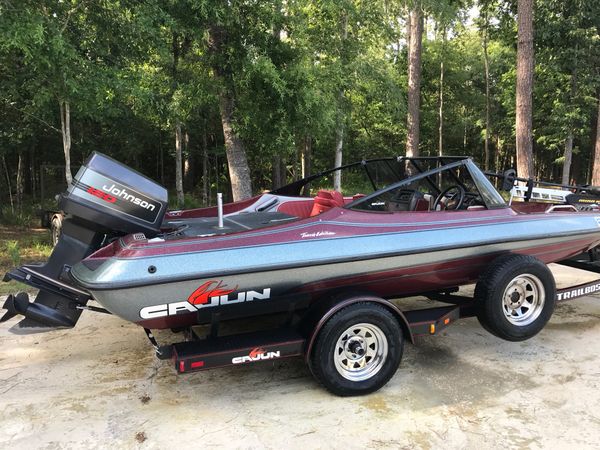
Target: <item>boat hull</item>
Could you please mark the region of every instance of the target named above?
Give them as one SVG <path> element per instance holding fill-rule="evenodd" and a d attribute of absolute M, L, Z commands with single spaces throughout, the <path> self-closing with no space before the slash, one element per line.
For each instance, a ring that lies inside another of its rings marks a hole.
<path fill-rule="evenodd" d="M 392 223 L 382 232 L 383 223 L 375 224 L 376 233 L 364 232 L 364 225 L 358 234 L 353 222 L 340 223 L 337 216 L 291 231 L 290 226 L 258 233 L 250 241 L 232 242 L 218 237 L 219 245 L 206 241 L 203 249 L 177 250 L 176 244 L 166 242 L 155 245 L 122 245 L 118 252 L 93 270 L 83 264 L 76 265 L 71 272 L 75 280 L 91 292 L 96 300 L 114 314 L 148 328 L 170 328 L 210 322 L 216 312 L 224 319 L 301 309 L 322 297 L 338 290 L 359 290 L 389 298 L 450 288 L 474 282 L 493 258 L 507 252 L 532 255 L 546 263 L 568 258 L 600 244 L 600 229 L 595 215 L 580 214 L 542 215 L 531 217 L 515 217 L 514 213 L 487 220 L 470 220 L 466 223 L 432 224 L 425 226 L 422 222 Z M 304 233 L 312 238 L 289 241 L 289 233 Z M 261 244 L 259 239 L 270 239 L 269 243 Z M 154 266 L 155 273 L 148 273 L 149 266 Z"/>

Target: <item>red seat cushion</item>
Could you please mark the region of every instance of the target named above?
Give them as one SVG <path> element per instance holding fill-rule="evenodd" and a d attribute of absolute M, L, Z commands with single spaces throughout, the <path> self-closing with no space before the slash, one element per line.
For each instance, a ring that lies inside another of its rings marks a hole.
<path fill-rule="evenodd" d="M 414 211 L 429 211 L 430 209 L 430 201 L 424 198 L 419 198 L 421 199 L 417 199 Z"/>
<path fill-rule="evenodd" d="M 305 200 L 291 201 L 287 201 L 283 203 L 278 206 L 277 211 L 280 212 L 302 218 L 308 218 L 311 214 L 314 202 L 310 197 Z"/>
<path fill-rule="evenodd" d="M 340 207 L 344 206 L 344 199 L 341 193 L 334 191 L 320 190 L 317 195 L 314 199 L 314 205 L 311 214 L 313 216 L 320 214 L 334 207 Z"/>

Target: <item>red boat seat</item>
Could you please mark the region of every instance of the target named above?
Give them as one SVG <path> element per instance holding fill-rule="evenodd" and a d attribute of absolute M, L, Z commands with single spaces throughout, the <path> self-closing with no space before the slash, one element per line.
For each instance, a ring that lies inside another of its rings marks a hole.
<path fill-rule="evenodd" d="M 424 198 L 419 198 L 421 199 L 417 199 L 415 206 L 414 211 L 429 211 L 430 209 L 430 204 L 429 200 Z"/>
<path fill-rule="evenodd" d="M 287 201 L 278 206 L 277 211 L 282 213 L 289 214 L 301 218 L 306 218 L 310 217 L 314 203 L 313 199 L 309 198 L 305 200 L 291 201 Z"/>
<path fill-rule="evenodd" d="M 314 203 L 313 208 L 311 212 L 311 217 L 322 213 L 334 207 L 340 207 L 344 206 L 344 199 L 341 193 L 336 191 L 320 190 L 317 195 L 314 199 Z"/>

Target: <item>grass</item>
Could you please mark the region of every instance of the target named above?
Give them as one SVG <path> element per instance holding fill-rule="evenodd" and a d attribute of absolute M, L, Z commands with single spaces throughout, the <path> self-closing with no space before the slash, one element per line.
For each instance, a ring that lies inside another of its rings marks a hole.
<path fill-rule="evenodd" d="M 52 251 L 50 230 L 38 228 L 27 228 L 20 226 L 12 226 L 2 225 L 0 228 L 0 280 L 7 271 L 19 265 L 45 261 L 49 256 Z M 10 282 L 0 282 L 0 295 L 5 295 L 22 291 L 32 291 L 32 289 L 22 284 L 11 280 Z"/>

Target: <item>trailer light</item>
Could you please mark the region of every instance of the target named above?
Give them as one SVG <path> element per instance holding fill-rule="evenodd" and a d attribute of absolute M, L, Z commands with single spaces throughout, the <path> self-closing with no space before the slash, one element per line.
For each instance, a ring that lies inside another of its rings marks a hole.
<path fill-rule="evenodd" d="M 192 369 L 197 368 L 203 367 L 204 365 L 204 361 L 196 361 L 191 363 L 191 367 Z"/>
<path fill-rule="evenodd" d="M 446 318 L 444 321 L 444 325 L 448 325 L 450 322 L 450 318 Z"/>
<path fill-rule="evenodd" d="M 179 370 L 180 372 L 184 372 L 185 370 L 185 363 L 184 361 L 180 361 L 179 364 Z"/>
<path fill-rule="evenodd" d="M 435 324 L 431 323 L 433 324 L 430 324 L 430 334 L 435 334 Z"/>

